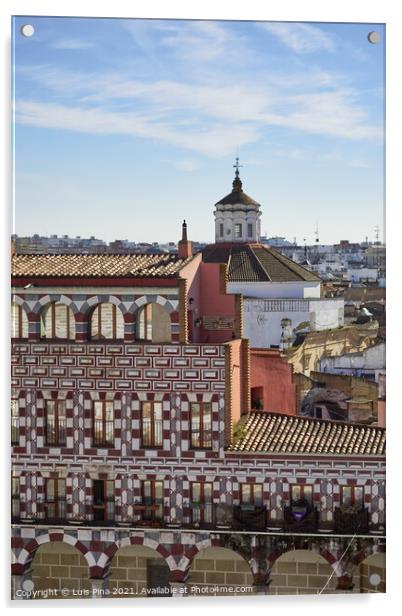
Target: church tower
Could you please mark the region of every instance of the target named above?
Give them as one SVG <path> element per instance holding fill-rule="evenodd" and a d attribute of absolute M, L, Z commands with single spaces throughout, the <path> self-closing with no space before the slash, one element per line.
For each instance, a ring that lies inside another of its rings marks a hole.
<path fill-rule="evenodd" d="M 236 170 L 233 185 L 232 192 L 223 198 L 215 204 L 215 242 L 220 243 L 224 242 L 255 243 L 259 243 L 261 233 L 260 228 L 261 206 L 242 190 L 242 182 L 239 176 L 239 159 L 237 158 L 234 166 Z"/>

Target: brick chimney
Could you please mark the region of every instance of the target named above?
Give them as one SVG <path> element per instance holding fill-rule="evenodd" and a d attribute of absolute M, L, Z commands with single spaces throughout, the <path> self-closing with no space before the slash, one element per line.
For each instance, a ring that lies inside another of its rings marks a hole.
<path fill-rule="evenodd" d="M 181 258 L 188 258 L 192 256 L 192 242 L 188 241 L 187 236 L 187 225 L 184 219 L 182 226 L 182 237 L 178 244 L 178 256 Z"/>

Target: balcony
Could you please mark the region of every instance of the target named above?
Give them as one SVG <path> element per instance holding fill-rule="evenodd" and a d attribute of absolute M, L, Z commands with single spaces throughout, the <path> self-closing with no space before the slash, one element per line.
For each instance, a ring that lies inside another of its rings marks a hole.
<path fill-rule="evenodd" d="M 286 532 L 301 532 L 305 533 L 312 532 L 317 532 L 319 515 L 318 514 L 317 508 L 304 501 L 297 501 L 288 506 L 284 506 L 284 518 L 281 523 L 282 529 Z"/>
<path fill-rule="evenodd" d="M 138 502 L 133 505 L 133 517 L 115 520 L 115 497 L 109 497 L 102 501 L 86 504 L 87 515 L 74 518 L 67 516 L 65 498 L 39 503 L 37 513 L 21 518 L 19 497 L 12 498 L 12 524 L 28 523 L 38 525 L 56 525 L 111 526 L 157 528 L 167 527 L 245 532 L 301 533 L 305 534 L 321 532 L 347 535 L 377 533 L 384 534 L 386 529 L 382 526 L 377 528 L 370 521 L 370 516 L 367 508 L 336 507 L 334 511 L 334 520 L 325 522 L 319 520 L 317 508 L 309 505 L 302 507 L 294 503 L 283 508 L 283 519 L 271 519 L 266 506 L 227 505 L 223 503 L 206 503 L 194 502 L 189 504 L 186 521 L 171 521 L 164 517 L 162 501 Z"/>
<path fill-rule="evenodd" d="M 141 517 L 136 522 L 132 521 L 131 524 L 136 525 L 156 527 L 164 526 L 163 513 L 163 501 L 151 501 L 147 502 L 146 501 L 139 503 L 135 503 L 133 506 L 134 515 Z M 131 523 L 128 521 L 126 522 L 121 522 L 120 525 L 125 525 Z"/>
<path fill-rule="evenodd" d="M 265 531 L 267 526 L 267 513 L 266 506 L 255 506 L 239 505 L 233 507 L 233 520 L 232 527 L 234 530 L 259 531 Z"/>
<path fill-rule="evenodd" d="M 48 523 L 53 524 L 59 524 L 65 522 L 66 518 L 66 501 L 65 497 L 60 497 L 53 500 L 48 500 L 43 503 L 44 518 Z"/>
<path fill-rule="evenodd" d="M 94 525 L 114 525 L 115 521 L 115 498 L 112 496 L 101 499 L 94 500 L 92 507 L 92 519 L 90 522 L 88 519 L 88 523 Z"/>
<path fill-rule="evenodd" d="M 334 532 L 341 534 L 367 534 L 369 531 L 369 513 L 367 508 L 363 507 L 350 506 L 348 507 L 336 507 L 334 511 Z"/>

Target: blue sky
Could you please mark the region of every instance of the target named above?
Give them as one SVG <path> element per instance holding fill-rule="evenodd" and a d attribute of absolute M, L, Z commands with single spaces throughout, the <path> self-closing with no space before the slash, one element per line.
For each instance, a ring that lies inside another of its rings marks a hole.
<path fill-rule="evenodd" d="M 317 223 L 321 242 L 374 239 L 377 223 L 383 232 L 383 127 L 385 30 L 382 25 L 352 24 L 59 18 L 15 17 L 14 28 L 14 91 L 15 233 L 24 234 L 94 235 L 106 240 L 165 241 L 178 239 L 182 219 L 187 218 L 190 240 L 214 241 L 213 204 L 231 190 L 234 158 L 239 150 L 244 191 L 263 205 L 262 232 L 313 243 Z M 24 38 L 19 28 L 28 22 L 36 28 L 33 37 Z M 367 42 L 367 33 L 373 30 L 380 32 L 381 43 L 374 45 Z"/>

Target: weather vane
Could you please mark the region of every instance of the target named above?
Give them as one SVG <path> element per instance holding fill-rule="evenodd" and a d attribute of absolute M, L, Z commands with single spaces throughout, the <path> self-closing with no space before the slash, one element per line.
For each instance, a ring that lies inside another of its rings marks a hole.
<path fill-rule="evenodd" d="M 243 167 L 243 165 L 240 165 L 239 162 L 239 157 L 237 156 L 235 160 L 236 160 L 236 162 L 233 166 L 235 169 L 236 167 L 236 176 L 240 175 L 239 174 L 239 167 Z"/>

